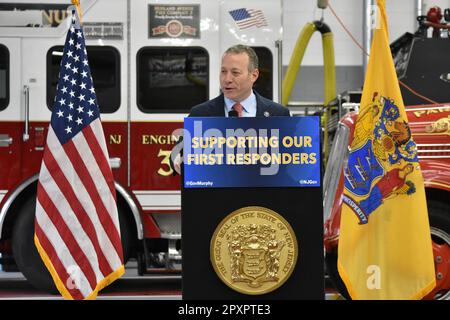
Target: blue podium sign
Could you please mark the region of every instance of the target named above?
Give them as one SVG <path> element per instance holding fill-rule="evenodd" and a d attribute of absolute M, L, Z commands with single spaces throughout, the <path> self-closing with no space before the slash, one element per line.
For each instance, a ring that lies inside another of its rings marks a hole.
<path fill-rule="evenodd" d="M 219 188 L 242 187 L 320 187 L 321 170 L 320 165 L 320 135 L 319 116 L 303 117 L 238 118 L 224 118 L 200 117 L 186 118 L 184 124 L 184 188 Z"/>

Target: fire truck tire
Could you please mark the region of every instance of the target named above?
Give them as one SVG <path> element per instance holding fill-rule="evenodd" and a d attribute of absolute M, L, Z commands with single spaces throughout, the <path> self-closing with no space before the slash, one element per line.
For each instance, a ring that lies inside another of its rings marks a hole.
<path fill-rule="evenodd" d="M 428 209 L 429 214 L 430 226 L 433 228 L 432 233 L 432 241 L 438 244 L 445 246 L 445 244 L 450 247 L 450 204 L 445 202 L 443 200 L 427 199 Z M 444 300 L 450 300 L 450 291 L 448 287 L 446 288 L 440 288 L 439 292 L 434 296 L 435 299 Z M 448 283 L 448 279 L 444 278 L 439 281 L 439 283 Z M 450 265 L 449 265 L 445 267 L 444 266 L 443 270 L 450 270 Z M 450 276 L 446 271 L 445 273 L 444 273 L 446 277 L 450 277 Z M 446 258 L 444 261 L 448 261 Z"/>
<path fill-rule="evenodd" d="M 335 251 L 331 252 L 326 252 L 325 258 L 326 270 L 327 273 L 334 287 L 345 299 L 350 300 L 351 300 L 345 285 L 342 280 L 338 272 L 337 265 L 337 253 L 338 252 Z"/>
<path fill-rule="evenodd" d="M 31 285 L 37 289 L 54 294 L 58 293 L 50 274 L 41 259 L 34 243 L 34 217 L 36 201 L 35 197 L 29 197 L 22 206 L 19 214 L 13 226 L 12 247 L 14 258 L 19 269 Z"/>
<path fill-rule="evenodd" d="M 35 197 L 30 197 L 25 201 L 15 222 L 13 228 L 12 243 L 12 247 L 14 258 L 19 269 L 31 285 L 37 289 L 50 293 L 57 294 L 58 292 L 49 272 L 42 261 L 34 244 L 34 217 L 36 202 Z M 121 229 L 121 233 L 124 261 L 125 264 L 130 255 L 132 241 L 131 237 L 130 220 L 126 218 L 126 212 L 119 205 L 119 218 Z"/>
<path fill-rule="evenodd" d="M 118 209 L 120 228 L 121 238 L 123 253 L 124 264 L 126 264 L 132 253 L 133 245 L 133 234 L 132 225 L 133 221 L 131 221 L 130 215 L 127 215 L 127 211 L 119 202 Z"/>
<path fill-rule="evenodd" d="M 438 200 L 428 199 L 427 201 L 428 205 L 430 224 L 430 226 L 438 229 L 446 233 L 447 236 L 450 236 L 450 204 Z"/>

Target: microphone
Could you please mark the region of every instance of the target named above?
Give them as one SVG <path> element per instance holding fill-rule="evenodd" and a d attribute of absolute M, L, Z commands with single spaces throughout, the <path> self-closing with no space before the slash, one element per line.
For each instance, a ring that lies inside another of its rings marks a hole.
<path fill-rule="evenodd" d="M 233 109 L 228 112 L 228 117 L 238 117 L 238 112 L 235 110 Z"/>

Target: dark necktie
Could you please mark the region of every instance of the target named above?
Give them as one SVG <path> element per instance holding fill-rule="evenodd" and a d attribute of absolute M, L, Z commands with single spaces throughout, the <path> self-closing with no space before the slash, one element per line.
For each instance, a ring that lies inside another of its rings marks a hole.
<path fill-rule="evenodd" d="M 238 117 L 242 117 L 243 115 L 243 108 L 241 104 L 239 103 L 235 103 L 232 108 L 237 112 L 238 116 Z"/>

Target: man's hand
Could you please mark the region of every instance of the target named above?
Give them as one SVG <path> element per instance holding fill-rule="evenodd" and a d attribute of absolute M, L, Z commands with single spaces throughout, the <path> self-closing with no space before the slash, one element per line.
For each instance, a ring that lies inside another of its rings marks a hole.
<path fill-rule="evenodd" d="M 173 162 L 174 167 L 174 171 L 175 170 L 177 174 L 181 174 L 181 163 L 182 161 L 180 153 L 178 153 Z"/>
<path fill-rule="evenodd" d="M 177 129 L 171 134 L 175 135 L 179 135 L 179 140 L 173 148 L 170 155 L 170 164 L 173 170 L 173 175 L 177 174 L 181 175 L 181 164 L 183 160 L 183 130 L 185 129 Z"/>

